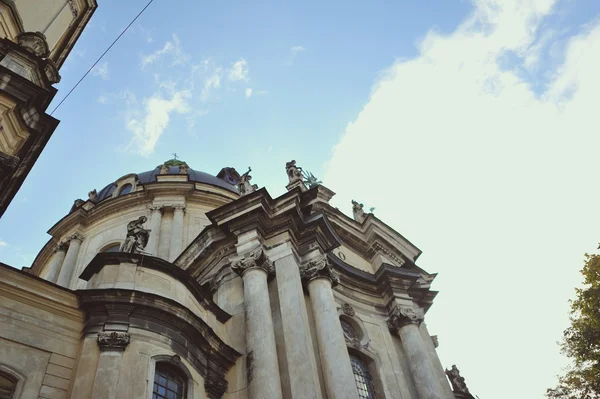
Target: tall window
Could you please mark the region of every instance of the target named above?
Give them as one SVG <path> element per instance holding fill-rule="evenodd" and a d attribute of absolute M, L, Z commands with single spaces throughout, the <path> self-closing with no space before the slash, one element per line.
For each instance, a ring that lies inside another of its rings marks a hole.
<path fill-rule="evenodd" d="M 0 399 L 12 399 L 16 386 L 17 380 L 9 374 L 4 373 L 0 370 Z"/>
<path fill-rule="evenodd" d="M 350 355 L 350 359 L 355 381 L 358 393 L 359 398 L 364 399 L 376 399 L 375 391 L 373 382 L 367 366 L 361 359 L 355 356 Z"/>
<path fill-rule="evenodd" d="M 119 192 L 119 196 L 127 194 L 131 192 L 133 187 L 132 184 L 127 183 L 120 188 Z"/>
<path fill-rule="evenodd" d="M 153 399 L 184 399 L 186 394 L 186 389 L 185 376 L 177 369 L 168 363 L 158 362 L 156 365 L 153 389 Z"/>

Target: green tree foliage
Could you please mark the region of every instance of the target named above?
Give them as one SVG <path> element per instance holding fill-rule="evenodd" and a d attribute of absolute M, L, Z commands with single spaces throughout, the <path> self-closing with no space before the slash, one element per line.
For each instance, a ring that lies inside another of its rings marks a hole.
<path fill-rule="evenodd" d="M 559 382 L 556 388 L 547 390 L 546 396 L 551 399 L 600 399 L 600 255 L 585 254 L 585 263 L 581 272 L 584 278 L 584 287 L 576 289 L 576 299 L 572 301 L 570 314 L 571 326 L 564 331 L 561 346 L 561 352 L 573 360 L 573 365 L 566 370 L 565 374 L 559 377 Z"/>

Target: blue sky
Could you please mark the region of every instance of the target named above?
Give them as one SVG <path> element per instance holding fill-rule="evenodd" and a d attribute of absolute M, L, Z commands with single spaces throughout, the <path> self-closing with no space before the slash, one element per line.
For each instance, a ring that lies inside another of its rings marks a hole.
<path fill-rule="evenodd" d="M 214 173 L 227 165 L 243 170 L 252 165 L 253 181 L 275 195 L 283 193 L 286 182 L 284 164 L 292 158 L 323 180 L 337 195 L 332 203 L 349 214 L 351 198 L 359 199 L 424 251 L 419 264 L 429 272 L 440 272 L 433 287 L 441 292 L 428 315 L 429 332 L 440 335 L 439 353 L 445 366 L 457 363 L 472 391 L 482 398 L 519 398 L 541 398 L 565 364 L 556 344 L 567 324 L 568 301 L 580 279 L 583 252 L 595 251 L 600 223 L 597 150 L 600 146 L 597 94 L 600 90 L 600 3 L 592 0 L 531 0 L 294 2 L 177 1 L 156 0 L 54 115 L 62 122 L 0 223 L 0 260 L 17 267 L 28 266 L 49 237 L 45 232 L 68 211 L 74 201 L 128 173 L 150 170 L 176 153 L 193 168 Z M 55 105 L 147 2 L 104 0 L 64 66 Z"/>

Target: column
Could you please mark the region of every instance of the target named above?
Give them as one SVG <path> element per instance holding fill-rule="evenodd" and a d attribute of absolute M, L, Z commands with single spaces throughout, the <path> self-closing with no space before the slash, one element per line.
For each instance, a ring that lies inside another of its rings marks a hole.
<path fill-rule="evenodd" d="M 116 397 L 123 351 L 124 351 L 130 341 L 130 333 L 112 331 L 114 332 L 100 332 L 97 339 L 98 345 L 101 351 L 96 370 L 96 374 L 92 391 L 91 399 L 115 399 Z"/>
<path fill-rule="evenodd" d="M 289 378 L 291 398 L 317 399 L 322 397 L 318 375 L 318 371 L 315 356 L 316 352 L 312 341 L 299 265 L 296 255 L 289 244 L 283 244 L 273 250 L 275 256 L 279 257 L 275 262 L 279 308 L 282 329 L 285 346 L 285 356 Z"/>
<path fill-rule="evenodd" d="M 358 398 L 358 394 L 348 352 L 336 307 L 332 286 L 339 283 L 339 277 L 332 269 L 326 256 L 322 256 L 309 262 L 307 266 L 301 269 L 301 275 L 307 285 L 312 306 L 319 351 L 328 399 L 343 399 Z"/>
<path fill-rule="evenodd" d="M 185 205 L 173 205 L 174 212 L 172 228 L 171 240 L 169 256 L 169 260 L 173 261 L 181 254 L 183 241 L 183 219 L 185 211 Z"/>
<path fill-rule="evenodd" d="M 154 256 L 158 256 L 158 251 L 160 235 L 160 229 L 163 210 L 162 206 L 150 206 L 149 209 L 151 213 L 150 220 L 150 232 L 149 241 L 145 251 L 149 253 Z"/>
<path fill-rule="evenodd" d="M 454 393 L 453 393 L 449 383 L 443 367 L 439 358 L 436 351 L 437 343 L 437 336 L 435 345 L 433 339 L 429 333 L 426 325 L 423 321 L 419 326 L 421 337 L 428 351 L 432 365 L 436 374 L 437 374 L 439 383 L 443 393 L 446 398 L 454 399 Z"/>
<path fill-rule="evenodd" d="M 419 399 L 442 399 L 445 397 L 442 392 L 439 382 L 432 365 L 424 342 L 423 341 L 419 329 L 419 325 L 423 320 L 424 316 L 422 311 L 419 309 L 397 305 L 390 312 L 390 318 L 388 321 L 388 326 L 392 332 L 396 332 L 400 337 L 410 368 L 418 395 Z"/>
<path fill-rule="evenodd" d="M 244 289 L 244 301 L 246 328 L 246 369 L 249 399 L 282 399 L 278 362 L 267 282 L 268 275 L 274 273 L 274 269 L 263 250 L 259 247 L 245 255 L 243 259 L 233 262 L 231 269 L 242 277 Z"/>
<path fill-rule="evenodd" d="M 66 255 L 67 247 L 66 243 L 62 242 L 55 247 L 54 252 L 55 254 L 50 264 L 47 272 L 45 278 L 48 282 L 56 283 L 60 270 Z"/>
<path fill-rule="evenodd" d="M 73 273 L 75 269 L 77 262 L 80 246 L 82 241 L 84 237 L 78 233 L 74 233 L 69 239 L 69 246 L 59 274 L 57 284 L 66 288 L 70 288 Z"/>

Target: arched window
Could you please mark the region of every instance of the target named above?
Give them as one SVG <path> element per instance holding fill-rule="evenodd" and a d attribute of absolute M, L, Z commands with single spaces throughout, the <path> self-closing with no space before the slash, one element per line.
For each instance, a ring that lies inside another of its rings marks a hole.
<path fill-rule="evenodd" d="M 13 395 L 16 389 L 17 383 L 17 379 L 10 375 L 1 371 L 0 372 L 0 399 L 9 399 L 13 398 Z"/>
<path fill-rule="evenodd" d="M 110 244 L 102 249 L 100 252 L 119 252 L 121 244 L 119 243 L 112 243 L 114 244 Z"/>
<path fill-rule="evenodd" d="M 127 194 L 131 192 L 133 188 L 132 184 L 128 183 L 121 187 L 118 194 L 119 196 Z"/>
<path fill-rule="evenodd" d="M 367 366 L 361 359 L 354 355 L 350 355 L 350 360 L 354 376 L 359 398 L 364 399 L 376 399 L 375 391 L 373 381 L 369 372 Z"/>
<path fill-rule="evenodd" d="M 183 373 L 171 364 L 164 362 L 157 362 L 156 364 L 153 388 L 153 394 L 152 399 L 184 399 L 186 396 L 186 378 Z"/>

